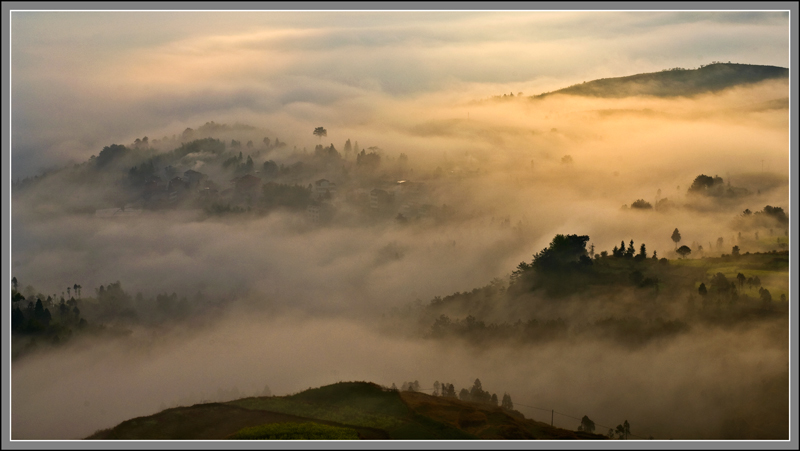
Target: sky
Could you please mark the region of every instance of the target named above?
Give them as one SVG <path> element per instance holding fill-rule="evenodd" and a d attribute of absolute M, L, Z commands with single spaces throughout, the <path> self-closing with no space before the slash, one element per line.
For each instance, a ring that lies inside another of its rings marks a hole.
<path fill-rule="evenodd" d="M 20 179 L 66 163 L 82 162 L 108 144 L 132 142 L 135 137 L 171 135 L 211 120 L 248 123 L 277 130 L 297 145 L 314 144 L 307 127 L 325 124 L 329 129 L 344 128 L 345 120 L 363 123 L 378 115 L 387 127 L 400 121 L 380 112 L 412 106 L 420 109 L 453 104 L 507 92 L 537 94 L 593 79 L 630 75 L 676 67 L 693 68 L 716 61 L 789 67 L 789 21 L 787 12 L 576 12 L 550 11 L 476 12 L 13 12 L 11 17 L 12 179 Z"/>

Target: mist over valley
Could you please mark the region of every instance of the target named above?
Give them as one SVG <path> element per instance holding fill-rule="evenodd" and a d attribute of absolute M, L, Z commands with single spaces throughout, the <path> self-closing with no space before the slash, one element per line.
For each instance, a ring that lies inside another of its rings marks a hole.
<path fill-rule="evenodd" d="M 118 81 L 97 89 L 115 93 L 106 118 L 87 125 L 46 113 L 35 127 L 34 55 L 42 41 L 20 47 L 18 97 L 12 152 L 10 345 L 12 440 L 79 440 L 131 419 L 203 403 L 313 418 L 321 425 L 358 427 L 359 437 L 409 438 L 413 427 L 441 427 L 442 437 L 546 438 L 579 431 L 576 438 L 648 439 L 787 439 L 789 432 L 789 221 L 789 78 L 784 59 L 745 64 L 702 61 L 695 69 L 636 63 L 629 71 L 610 73 L 607 65 L 583 72 L 481 82 L 478 71 L 460 81 L 409 68 L 414 88 L 364 65 L 372 59 L 353 56 L 352 67 L 297 60 L 287 48 L 302 53 L 325 43 L 333 56 L 350 46 L 374 48 L 349 34 L 308 23 L 296 31 L 203 37 L 176 27 L 176 40 L 158 34 L 152 55 L 129 50 L 140 66 L 114 60 L 104 71 L 122 70 Z M 378 384 L 357 396 L 384 396 L 411 409 L 408 417 L 326 416 L 296 407 L 351 380 Z M 426 62 L 462 18 L 451 17 L 438 32 L 419 24 Z M 214 69 L 180 85 L 184 72 L 211 61 Z M 490 420 L 447 419 L 457 399 L 472 416 Z M 42 24 L 27 17 L 17 25 L 23 38 Z M 250 58 L 274 48 L 269 66 L 255 66 Z M 65 80 L 67 97 L 86 92 L 81 82 Z M 505 429 L 491 429 L 493 409 L 504 414 Z M 228 80 L 239 91 L 220 93 L 221 80 Z M 439 396 L 437 411 L 419 393 Z M 764 16 L 765 30 L 782 21 Z M 117 110 L 132 106 L 129 123 Z M 444 400 L 449 383 L 456 388 L 452 400 Z M 495 27 L 480 21 L 479 36 Z M 173 71 L 153 71 L 170 60 Z"/>

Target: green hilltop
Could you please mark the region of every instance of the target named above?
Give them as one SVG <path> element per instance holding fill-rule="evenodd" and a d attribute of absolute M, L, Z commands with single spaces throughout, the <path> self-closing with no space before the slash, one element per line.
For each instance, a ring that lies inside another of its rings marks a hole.
<path fill-rule="evenodd" d="M 537 99 L 556 94 L 561 94 L 594 97 L 617 98 L 633 96 L 650 96 L 663 97 L 692 96 L 704 93 L 720 91 L 733 86 L 751 84 L 774 79 L 788 79 L 789 69 L 780 67 L 717 62 L 694 69 L 675 68 L 653 73 L 645 73 L 622 77 L 599 79 L 531 97 Z"/>
<path fill-rule="evenodd" d="M 602 440 L 608 437 L 586 432 L 565 430 L 525 418 L 521 413 L 496 406 L 462 401 L 458 399 L 385 388 L 370 382 L 341 382 L 335 384 L 307 390 L 294 395 L 278 397 L 250 397 L 223 403 L 209 403 L 168 409 L 153 415 L 127 420 L 112 428 L 99 431 L 90 436 L 89 440 L 201 440 L 270 439 L 338 439 L 441 440 L 508 439 L 530 440 L 543 439 L 587 439 Z"/>

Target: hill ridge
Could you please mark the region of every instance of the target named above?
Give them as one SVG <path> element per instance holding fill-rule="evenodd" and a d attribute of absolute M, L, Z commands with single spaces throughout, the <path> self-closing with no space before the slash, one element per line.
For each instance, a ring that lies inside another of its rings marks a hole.
<path fill-rule="evenodd" d="M 138 440 L 160 439 L 165 440 L 227 440 L 243 429 L 270 424 L 279 425 L 305 422 L 352 429 L 363 439 L 428 440 L 513 439 L 607 439 L 605 436 L 562 429 L 529 419 L 515 411 L 505 411 L 497 406 L 471 403 L 452 398 L 439 397 L 417 392 L 402 392 L 369 382 L 340 382 L 310 389 L 291 395 L 276 397 L 249 397 L 222 403 L 218 402 L 166 409 L 152 415 L 138 417 L 124 421 L 114 427 L 96 432 L 86 439 L 113 440 L 117 439 Z"/>
<path fill-rule="evenodd" d="M 620 77 L 602 78 L 529 97 L 531 99 L 541 99 L 552 95 L 561 94 L 594 97 L 619 98 L 639 95 L 665 97 L 691 96 L 707 92 L 717 92 L 734 86 L 757 83 L 762 81 L 781 78 L 788 78 L 789 69 L 777 66 L 730 63 L 714 63 L 695 69 L 674 68 L 658 72 L 644 73 Z"/>

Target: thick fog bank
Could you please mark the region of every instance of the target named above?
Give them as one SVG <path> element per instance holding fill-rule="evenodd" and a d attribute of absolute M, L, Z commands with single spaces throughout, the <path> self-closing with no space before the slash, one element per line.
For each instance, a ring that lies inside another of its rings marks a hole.
<path fill-rule="evenodd" d="M 77 439 L 130 418 L 151 414 L 167 407 L 262 394 L 266 384 L 273 395 L 283 395 L 339 381 L 367 380 L 388 386 L 418 379 L 423 388 L 431 388 L 436 380 L 468 388 L 480 377 L 484 389 L 499 394 L 509 392 L 518 410 L 539 421 L 550 421 L 550 416 L 527 405 L 575 416 L 588 415 L 595 423 L 614 427 L 628 419 L 633 434 L 665 439 L 776 438 L 788 434 L 788 342 L 779 338 L 786 327 L 781 321 L 745 330 L 699 329 L 678 338 L 632 351 L 603 342 L 553 343 L 539 346 L 470 348 L 453 342 L 389 337 L 357 321 L 342 319 L 314 319 L 307 316 L 262 316 L 229 313 L 217 323 L 194 330 L 179 328 L 157 335 L 141 330 L 127 338 L 83 348 L 78 341 L 69 349 L 27 357 L 15 362 L 13 369 L 12 439 Z M 580 422 L 557 414 L 554 425 L 574 430 Z"/>

